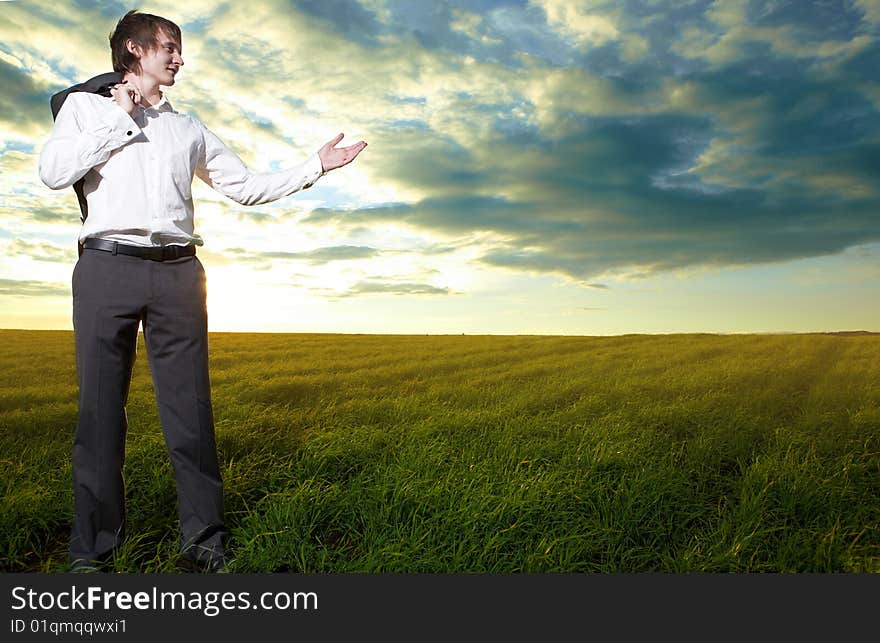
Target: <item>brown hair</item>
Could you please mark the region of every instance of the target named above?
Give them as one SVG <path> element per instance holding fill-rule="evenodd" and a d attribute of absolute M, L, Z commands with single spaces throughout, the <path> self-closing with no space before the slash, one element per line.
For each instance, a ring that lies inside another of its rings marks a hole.
<path fill-rule="evenodd" d="M 124 15 L 118 22 L 115 29 L 109 36 L 113 70 L 122 73 L 126 72 L 141 73 L 139 57 L 135 54 L 129 51 L 126 45 L 128 40 L 146 51 L 151 50 L 159 46 L 159 38 L 160 32 L 164 32 L 181 44 L 181 29 L 174 23 L 162 17 L 145 13 L 141 13 L 135 8 Z"/>

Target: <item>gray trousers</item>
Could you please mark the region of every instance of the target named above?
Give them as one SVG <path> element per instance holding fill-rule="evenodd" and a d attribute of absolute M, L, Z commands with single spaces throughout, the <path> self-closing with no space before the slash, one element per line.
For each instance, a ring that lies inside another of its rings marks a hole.
<path fill-rule="evenodd" d="M 227 532 L 223 522 L 222 482 L 217 459 L 209 379 L 205 271 L 196 256 L 160 262 L 86 248 L 79 259 L 73 273 L 73 316 L 79 396 L 78 420 L 72 454 L 74 509 L 68 562 L 106 560 L 120 544 L 125 534 L 125 489 L 123 471 L 127 425 L 126 406 L 139 329 L 142 322 L 163 434 L 176 478 L 181 552 L 202 562 L 222 555 Z"/>

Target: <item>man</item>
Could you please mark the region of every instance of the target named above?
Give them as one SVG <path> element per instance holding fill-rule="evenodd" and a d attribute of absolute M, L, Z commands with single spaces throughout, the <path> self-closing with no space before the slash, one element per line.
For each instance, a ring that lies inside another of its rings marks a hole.
<path fill-rule="evenodd" d="M 177 485 L 181 548 L 184 558 L 209 571 L 221 571 L 226 563 L 222 483 L 217 457 L 209 382 L 205 272 L 194 251 L 203 241 L 194 231 L 191 185 L 194 174 L 219 192 L 244 205 L 267 203 L 309 187 L 323 174 L 351 162 L 367 144 L 363 142 L 337 149 L 341 133 L 302 164 L 279 172 L 255 174 L 196 118 L 176 112 L 159 87 L 173 86 L 183 64 L 181 29 L 168 19 L 133 10 L 121 18 L 110 38 L 113 68 L 124 76 L 108 98 L 89 93 L 71 93 L 59 112 L 50 138 L 40 154 L 40 177 L 48 187 L 62 190 L 83 177 L 89 213 L 79 235 L 83 250 L 73 272 L 73 314 L 79 394 L 79 411 L 72 456 L 74 515 L 68 554 L 71 571 L 91 570 L 111 557 L 124 538 L 125 506 L 123 467 L 127 419 L 125 410 L 140 323 L 143 327 L 163 431 Z"/>

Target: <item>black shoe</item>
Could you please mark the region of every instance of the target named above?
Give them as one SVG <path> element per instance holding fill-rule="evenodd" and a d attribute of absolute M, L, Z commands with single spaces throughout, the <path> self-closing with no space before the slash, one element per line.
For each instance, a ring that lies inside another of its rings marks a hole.
<path fill-rule="evenodd" d="M 97 559 L 92 560 L 83 558 L 77 558 L 69 562 L 69 573 L 94 573 L 103 572 L 106 567 L 112 560 L 112 552 L 108 552 Z"/>
<path fill-rule="evenodd" d="M 228 573 L 227 566 L 228 562 L 227 558 L 223 555 L 213 557 L 206 560 L 197 560 L 184 554 L 180 559 L 180 566 L 186 571 L 197 573 Z"/>

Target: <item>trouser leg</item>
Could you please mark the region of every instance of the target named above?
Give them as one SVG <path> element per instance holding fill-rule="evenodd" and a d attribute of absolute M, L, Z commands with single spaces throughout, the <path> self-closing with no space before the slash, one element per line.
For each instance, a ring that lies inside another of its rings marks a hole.
<path fill-rule="evenodd" d="M 154 294 L 144 318 L 144 331 L 163 432 L 172 464 L 177 485 L 181 548 L 188 556 L 202 560 L 217 558 L 224 553 L 224 541 L 227 534 L 223 519 L 222 481 L 217 457 L 208 368 L 208 347 L 205 272 L 198 259 L 193 257 L 180 260 L 151 264 Z"/>
<path fill-rule="evenodd" d="M 73 278 L 73 317 L 79 397 L 78 419 L 72 453 L 72 472 L 74 496 L 74 514 L 69 547 L 69 562 L 93 562 L 106 559 L 124 538 L 125 494 L 123 471 L 127 418 L 125 409 L 135 355 L 140 311 L 141 276 L 129 265 L 113 264 L 113 270 L 101 253 L 86 251 L 78 261 Z"/>

